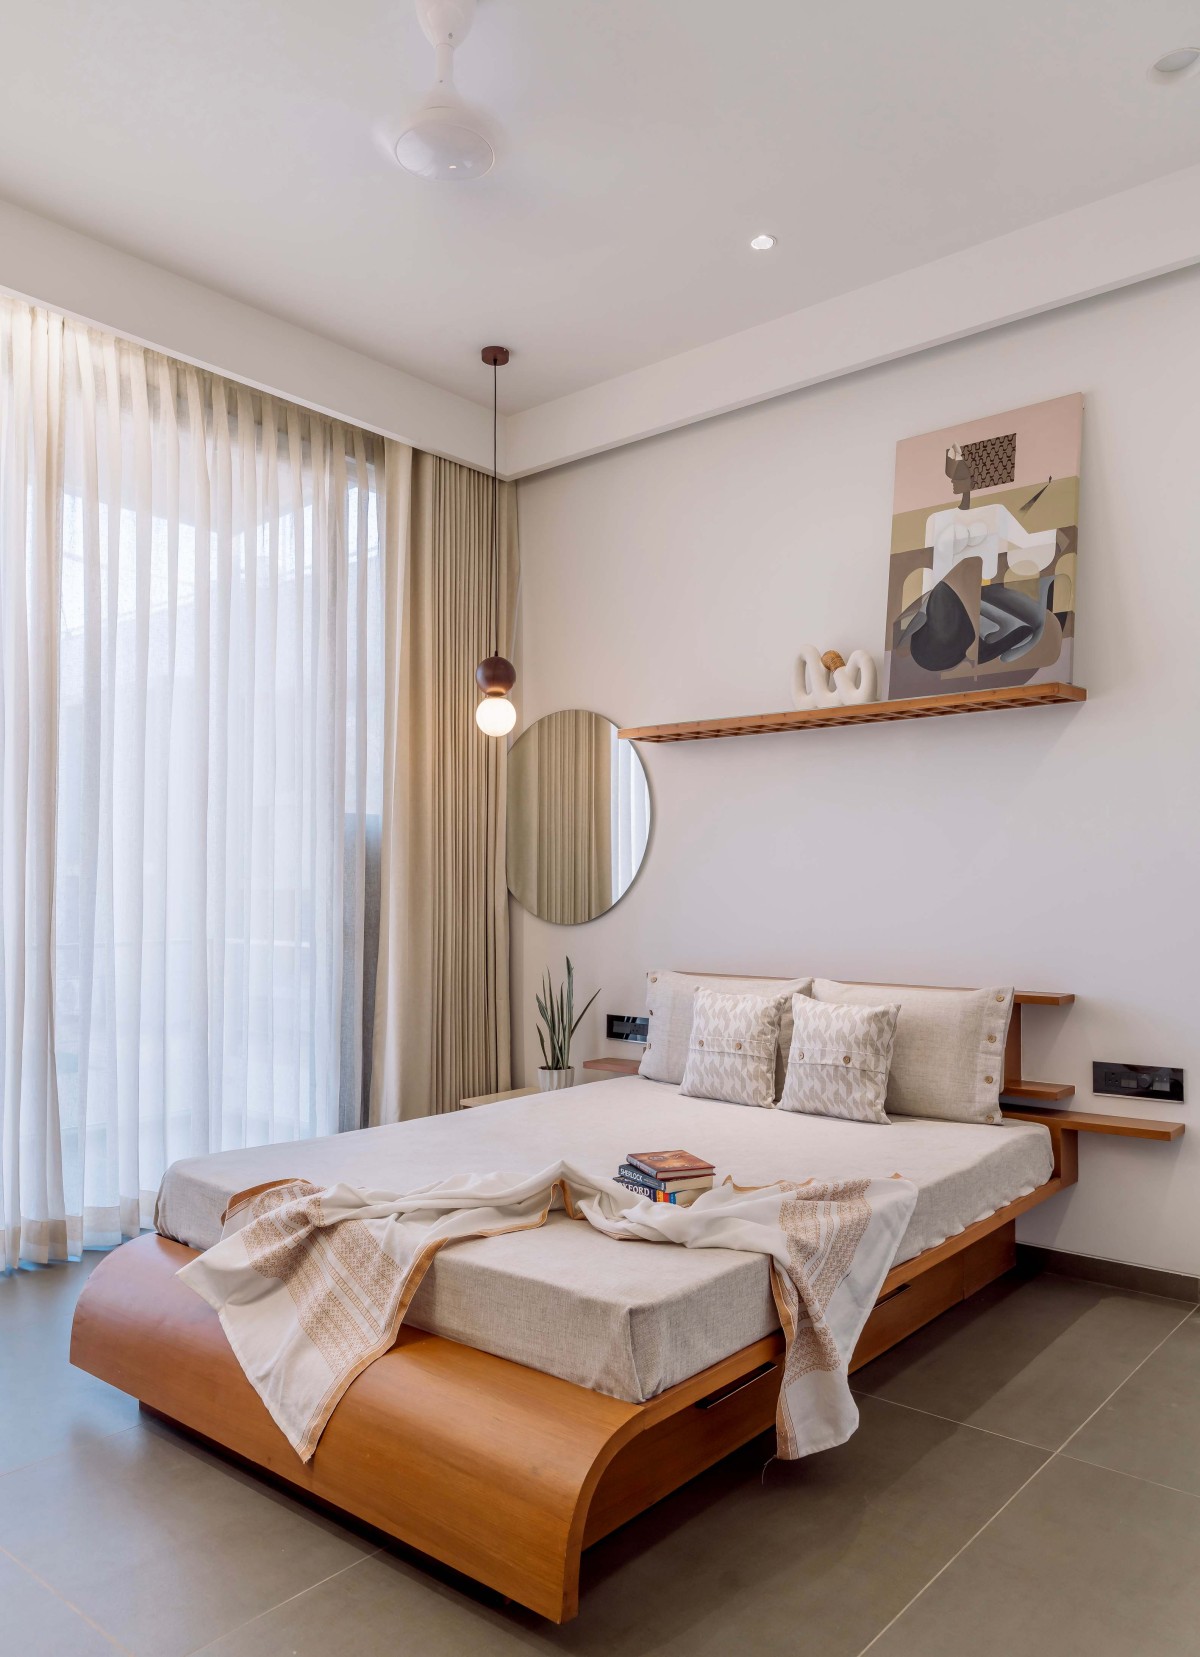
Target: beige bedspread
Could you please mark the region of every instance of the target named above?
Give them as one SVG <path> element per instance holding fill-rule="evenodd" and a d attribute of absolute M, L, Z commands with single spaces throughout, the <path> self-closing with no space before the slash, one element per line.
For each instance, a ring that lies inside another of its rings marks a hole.
<path fill-rule="evenodd" d="M 632 1241 L 697 1250 L 732 1248 L 761 1256 L 768 1265 L 787 1344 L 777 1411 L 779 1456 L 790 1460 L 844 1443 L 858 1425 L 858 1411 L 848 1384 L 848 1364 L 915 1203 L 916 1187 L 901 1179 L 790 1183 L 747 1189 L 725 1182 L 686 1207 L 654 1203 L 560 1161 L 527 1177 L 502 1174 L 454 1178 L 412 1193 L 365 1192 L 342 1184 L 322 1191 L 302 1180 L 243 1195 L 231 1206 L 221 1242 L 180 1269 L 179 1277 L 214 1308 L 243 1371 L 302 1460 L 309 1460 L 326 1425 L 352 1380 L 393 1345 L 416 1288 L 434 1257 L 466 1240 L 540 1228 L 555 1207 L 589 1226 L 613 1248 Z"/>
<path fill-rule="evenodd" d="M 676 1087 L 631 1077 L 320 1140 L 231 1152 L 175 1163 L 163 1180 L 156 1217 L 158 1230 L 196 1248 L 208 1248 L 220 1238 L 222 1214 L 234 1193 L 274 1180 L 300 1176 L 323 1188 L 340 1182 L 366 1189 L 400 1191 L 463 1174 L 540 1169 L 556 1154 L 590 1174 L 609 1178 L 629 1150 L 682 1147 L 707 1156 L 742 1185 L 856 1174 L 881 1179 L 898 1172 L 917 1184 L 917 1203 L 896 1259 L 912 1257 L 1047 1180 L 1053 1167 L 1048 1133 L 1037 1124 L 1008 1123 L 995 1127 L 904 1118 L 887 1125 L 854 1123 L 679 1097 Z M 438 1255 L 418 1290 L 408 1322 L 630 1401 L 641 1402 L 779 1327 L 765 1259 L 742 1251 L 667 1249 L 632 1241 L 617 1249 L 559 1214 L 538 1230 L 460 1243 Z"/>

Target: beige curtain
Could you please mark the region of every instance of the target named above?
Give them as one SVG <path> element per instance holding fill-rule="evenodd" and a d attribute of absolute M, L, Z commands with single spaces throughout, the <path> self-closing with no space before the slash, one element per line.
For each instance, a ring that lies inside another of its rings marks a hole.
<path fill-rule="evenodd" d="M 477 663 L 496 649 L 510 654 L 518 575 L 515 489 L 501 485 L 499 569 L 492 556 L 491 478 L 470 468 L 392 446 L 387 457 L 388 512 L 407 515 L 407 555 L 402 593 L 391 583 L 385 624 L 386 724 L 381 918 L 370 1115 L 373 1125 L 457 1108 L 461 1098 L 509 1088 L 511 1073 L 505 820 L 507 741 L 483 736 L 475 722 Z M 388 544 L 404 545 L 403 523 L 389 524 Z"/>

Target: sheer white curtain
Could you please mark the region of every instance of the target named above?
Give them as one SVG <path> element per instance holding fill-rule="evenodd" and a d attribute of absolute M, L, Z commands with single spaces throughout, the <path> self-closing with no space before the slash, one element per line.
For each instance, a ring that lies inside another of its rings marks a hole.
<path fill-rule="evenodd" d="M 0 300 L 0 1227 L 0 1267 L 117 1242 L 146 1223 L 164 1166 L 181 1156 L 332 1131 L 360 1119 L 367 874 L 381 803 L 384 444 L 366 434 L 16 301 Z"/>

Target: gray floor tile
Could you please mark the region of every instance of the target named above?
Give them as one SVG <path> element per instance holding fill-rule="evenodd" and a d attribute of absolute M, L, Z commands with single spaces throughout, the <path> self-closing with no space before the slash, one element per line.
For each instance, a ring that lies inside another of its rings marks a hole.
<path fill-rule="evenodd" d="M 1194 1314 L 1140 1368 L 1069 1444 L 1066 1453 L 1077 1459 L 1169 1485 L 1200 1497 L 1200 1316 Z"/>
<path fill-rule="evenodd" d="M 716 1657 L 741 1649 L 765 1657 L 806 1649 L 826 1657 L 853 1657 L 1044 1460 L 1043 1452 L 872 1400 L 864 1400 L 861 1431 L 846 1445 L 798 1464 L 764 1463 L 774 1445 L 760 1440 L 586 1553 L 581 1610 L 578 1620 L 559 1629 L 466 1584 L 451 1583 L 390 1554 L 377 1556 L 219 1641 L 205 1657 L 324 1657 L 344 1652 L 363 1657 L 400 1651 L 436 1657 L 508 1657 L 508 1653 L 557 1650 L 587 1657 L 646 1657 L 652 1653 Z"/>
<path fill-rule="evenodd" d="M 104 1256 L 98 1253 L 91 1253 L 64 1266 L 35 1266 L 0 1274 L 0 1327 L 8 1338 L 8 1331 L 21 1331 L 34 1339 L 54 1339 L 57 1343 L 70 1328 L 75 1306 L 86 1283 Z"/>
<path fill-rule="evenodd" d="M 161 1427 L 145 1422 L 125 1432 L 75 1445 L 71 1452 L 0 1477 L 0 1544 L 111 1634 L 146 1657 L 180 1657 L 365 1555 L 370 1544 Z"/>
<path fill-rule="evenodd" d="M 1189 1305 L 1044 1274 L 1030 1278 L 1007 1278 L 935 1321 L 851 1377 L 854 1390 L 900 1402 L 1049 1449 L 1058 1448 L 1192 1309 Z"/>
<path fill-rule="evenodd" d="M 207 1646 L 196 1657 L 359 1657 L 503 1657 L 541 1648 L 541 1641 L 506 1615 L 498 1598 L 474 1591 L 469 1584 L 446 1585 L 433 1571 L 390 1554 L 374 1555 Z"/>
<path fill-rule="evenodd" d="M 89 1252 L 80 1263 L 15 1272 L 0 1280 L 0 1474 L 108 1433 L 126 1430 L 138 1420 L 137 1403 L 122 1393 L 70 1366 L 68 1359 L 71 1322 L 76 1301 L 102 1254 Z"/>
<path fill-rule="evenodd" d="M 127 1430 L 138 1421 L 138 1406 L 133 1399 L 69 1364 L 70 1312 L 66 1309 L 52 1316 L 9 1318 L 0 1312 L 0 1475 L 109 1433 Z"/>
<path fill-rule="evenodd" d="M 21 1657 L 119 1657 L 123 1648 L 112 1642 L 78 1615 L 70 1606 L 0 1552 L 0 1617 L 2 1621 L 0 1649 Z"/>
<path fill-rule="evenodd" d="M 871 1657 L 1013 1657 L 1190 1657 L 1200 1646 L 1200 1499 L 1061 1457 L 1055 1458 L 871 1648 Z"/>

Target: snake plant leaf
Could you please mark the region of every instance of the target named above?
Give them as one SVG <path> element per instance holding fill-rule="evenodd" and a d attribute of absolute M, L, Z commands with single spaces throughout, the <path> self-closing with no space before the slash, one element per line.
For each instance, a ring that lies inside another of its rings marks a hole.
<path fill-rule="evenodd" d="M 597 998 L 600 992 L 598 989 L 585 1005 L 574 1022 L 571 1028 L 571 1035 L 573 1036 L 586 1014 Z"/>
<path fill-rule="evenodd" d="M 538 1038 L 546 1069 L 569 1069 L 572 1039 L 584 1017 L 599 995 L 598 989 L 576 1016 L 575 1009 L 574 985 L 575 973 L 571 957 L 565 957 L 566 980 L 555 989 L 548 967 L 544 972 L 540 993 L 535 991 L 535 1003 L 539 1017 Z"/>

